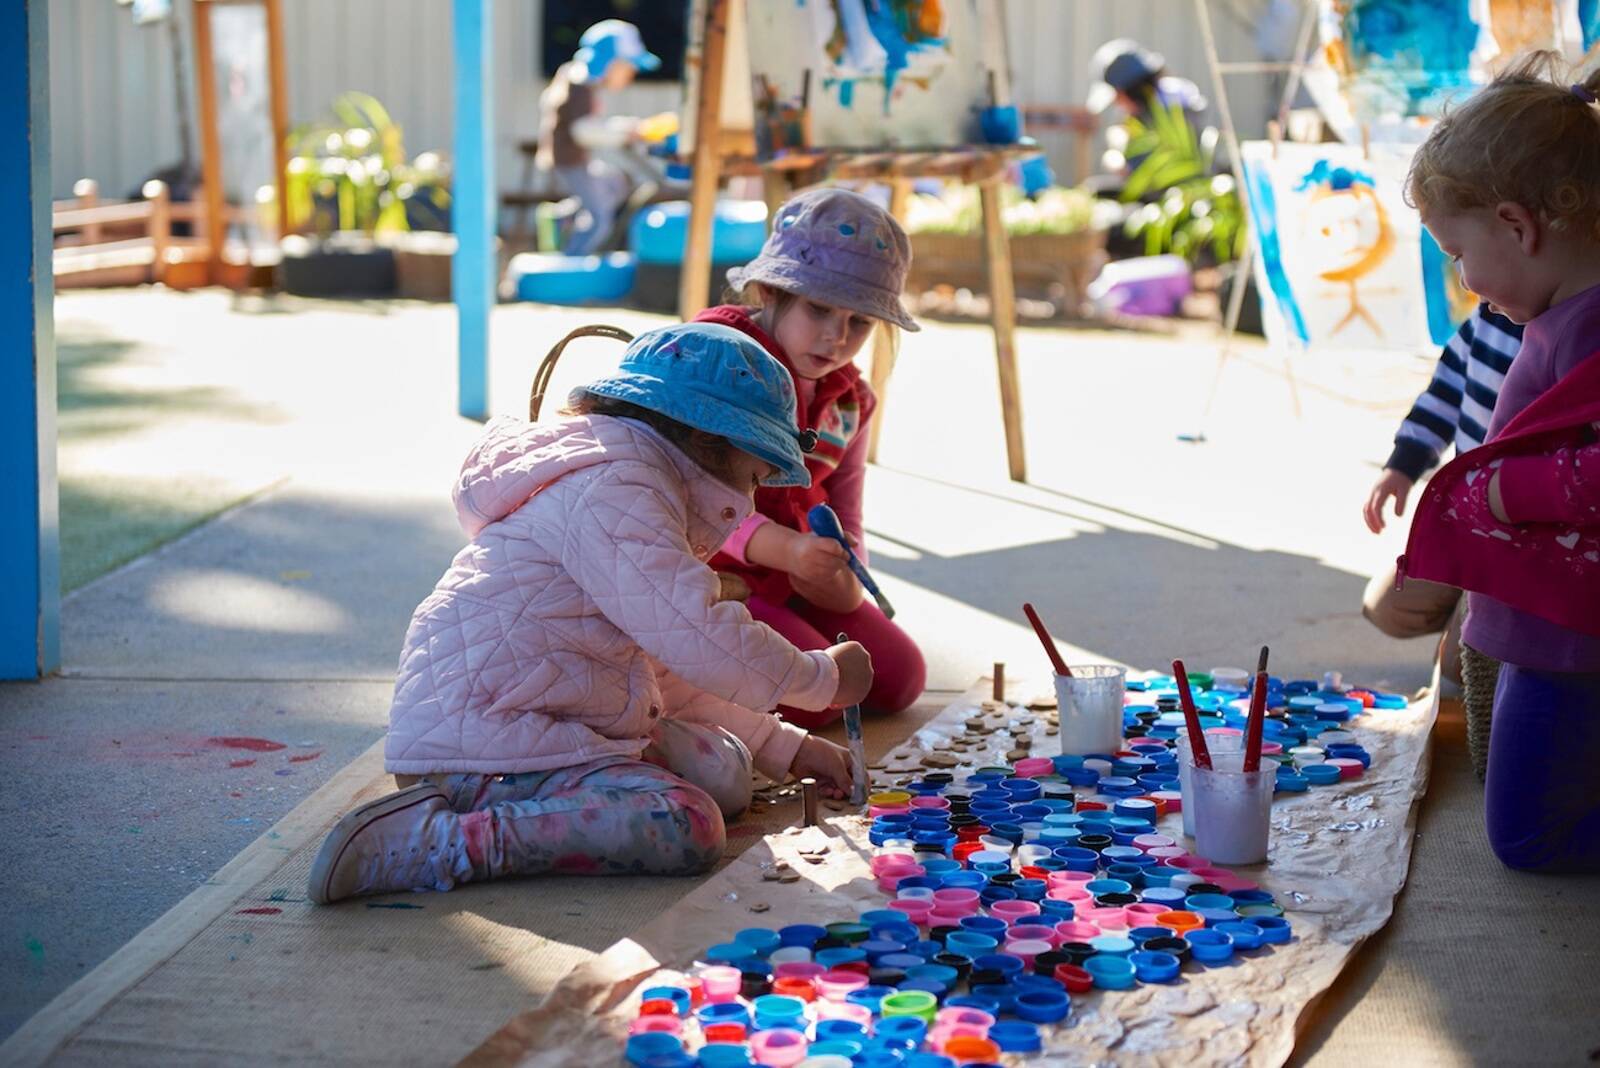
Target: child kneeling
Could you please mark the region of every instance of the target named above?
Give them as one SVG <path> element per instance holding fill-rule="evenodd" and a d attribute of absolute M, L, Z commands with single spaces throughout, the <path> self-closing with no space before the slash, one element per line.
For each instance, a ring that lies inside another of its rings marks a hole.
<path fill-rule="evenodd" d="M 872 685 L 870 657 L 853 641 L 810 653 L 797 649 L 735 602 L 718 600 L 719 581 L 706 562 L 752 509 L 756 486 L 803 484 L 809 479 L 795 422 L 795 390 L 788 372 L 754 341 L 727 327 L 693 323 L 648 332 L 631 343 L 617 373 L 576 390 L 562 421 L 543 425 L 498 418 L 469 453 L 452 495 L 469 542 L 414 614 L 402 651 L 384 763 L 403 789 L 344 816 L 311 867 L 309 897 L 321 904 L 356 896 L 531 874 L 688 874 L 707 870 L 725 848 L 724 820 L 749 806 L 752 767 L 770 777 L 816 776 L 829 793 L 844 794 L 851 780 L 847 751 L 762 711 L 783 705 L 812 709 L 858 703 Z"/>

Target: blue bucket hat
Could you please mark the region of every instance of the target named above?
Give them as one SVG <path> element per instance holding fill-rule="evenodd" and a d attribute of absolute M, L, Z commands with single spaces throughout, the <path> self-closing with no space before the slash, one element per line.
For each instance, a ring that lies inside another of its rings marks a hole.
<path fill-rule="evenodd" d="M 590 78 L 600 78 L 614 60 L 621 59 L 644 71 L 656 71 L 661 65 L 660 58 L 646 49 L 639 31 L 635 25 L 619 19 L 607 19 L 590 26 L 580 37 L 580 47 L 573 59 L 585 66 Z"/>
<path fill-rule="evenodd" d="M 578 388 L 571 397 L 575 403 L 584 393 L 626 401 L 702 431 L 727 438 L 735 446 L 774 466 L 778 471 L 763 482 L 770 486 L 809 486 L 812 478 L 804 463 L 804 452 L 815 444 L 815 433 L 796 431 L 796 393 L 789 372 L 757 342 L 735 329 L 711 323 L 686 323 L 642 333 L 627 347 L 617 372 Z"/>

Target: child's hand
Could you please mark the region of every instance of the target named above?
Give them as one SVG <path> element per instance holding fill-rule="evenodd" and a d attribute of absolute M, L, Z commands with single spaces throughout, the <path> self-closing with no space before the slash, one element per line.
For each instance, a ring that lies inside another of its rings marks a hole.
<path fill-rule="evenodd" d="M 1390 498 L 1394 498 L 1394 511 L 1396 516 L 1403 516 L 1408 494 L 1414 483 L 1413 479 L 1398 470 L 1386 468 L 1382 476 L 1371 490 L 1363 511 L 1366 524 L 1373 533 L 1381 533 L 1385 527 L 1384 509 Z"/>
<path fill-rule="evenodd" d="M 845 748 L 814 735 L 808 735 L 802 742 L 790 766 L 790 774 L 795 778 L 812 777 L 817 779 L 819 788 L 828 796 L 838 798 L 848 797 L 854 784 L 849 751 Z"/>
<path fill-rule="evenodd" d="M 789 580 L 794 592 L 811 604 L 836 614 L 847 615 L 855 611 L 863 602 L 865 595 L 864 589 L 853 573 L 847 569 L 825 583 L 810 583 L 790 574 Z"/>
<path fill-rule="evenodd" d="M 825 651 L 838 667 L 839 681 L 832 703 L 835 708 L 859 704 L 870 690 L 874 677 L 870 655 L 859 642 L 849 641 L 832 646 Z"/>
<path fill-rule="evenodd" d="M 784 570 L 794 579 L 814 587 L 827 587 L 838 581 L 841 574 L 849 575 L 847 551 L 835 539 L 809 534 L 797 534 L 789 540 L 787 551 L 788 563 Z"/>

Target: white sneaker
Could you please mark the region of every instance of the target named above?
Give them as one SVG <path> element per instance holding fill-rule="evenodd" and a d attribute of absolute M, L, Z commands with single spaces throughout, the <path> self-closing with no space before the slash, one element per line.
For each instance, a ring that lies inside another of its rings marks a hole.
<path fill-rule="evenodd" d="M 326 904 L 357 896 L 420 889 L 450 890 L 466 871 L 465 846 L 456 813 L 451 810 L 445 793 L 426 781 L 376 800 L 348 813 L 335 825 L 311 867 L 307 896 L 315 903 Z"/>

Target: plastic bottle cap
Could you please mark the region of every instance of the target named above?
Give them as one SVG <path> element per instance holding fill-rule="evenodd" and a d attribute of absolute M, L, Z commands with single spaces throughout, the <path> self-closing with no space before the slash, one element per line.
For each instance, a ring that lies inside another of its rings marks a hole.
<path fill-rule="evenodd" d="M 1136 976 L 1135 967 L 1126 957 L 1097 954 L 1085 960 L 1083 967 L 1091 976 L 1095 986 L 1105 989 L 1126 989 L 1134 985 Z"/>
<path fill-rule="evenodd" d="M 1055 1022 L 1065 1017 L 1070 1009 L 1070 996 L 1064 991 L 1041 989 L 1030 989 L 1016 995 L 1014 1003 L 1014 1013 L 1021 1019 L 1036 1023 Z"/>

